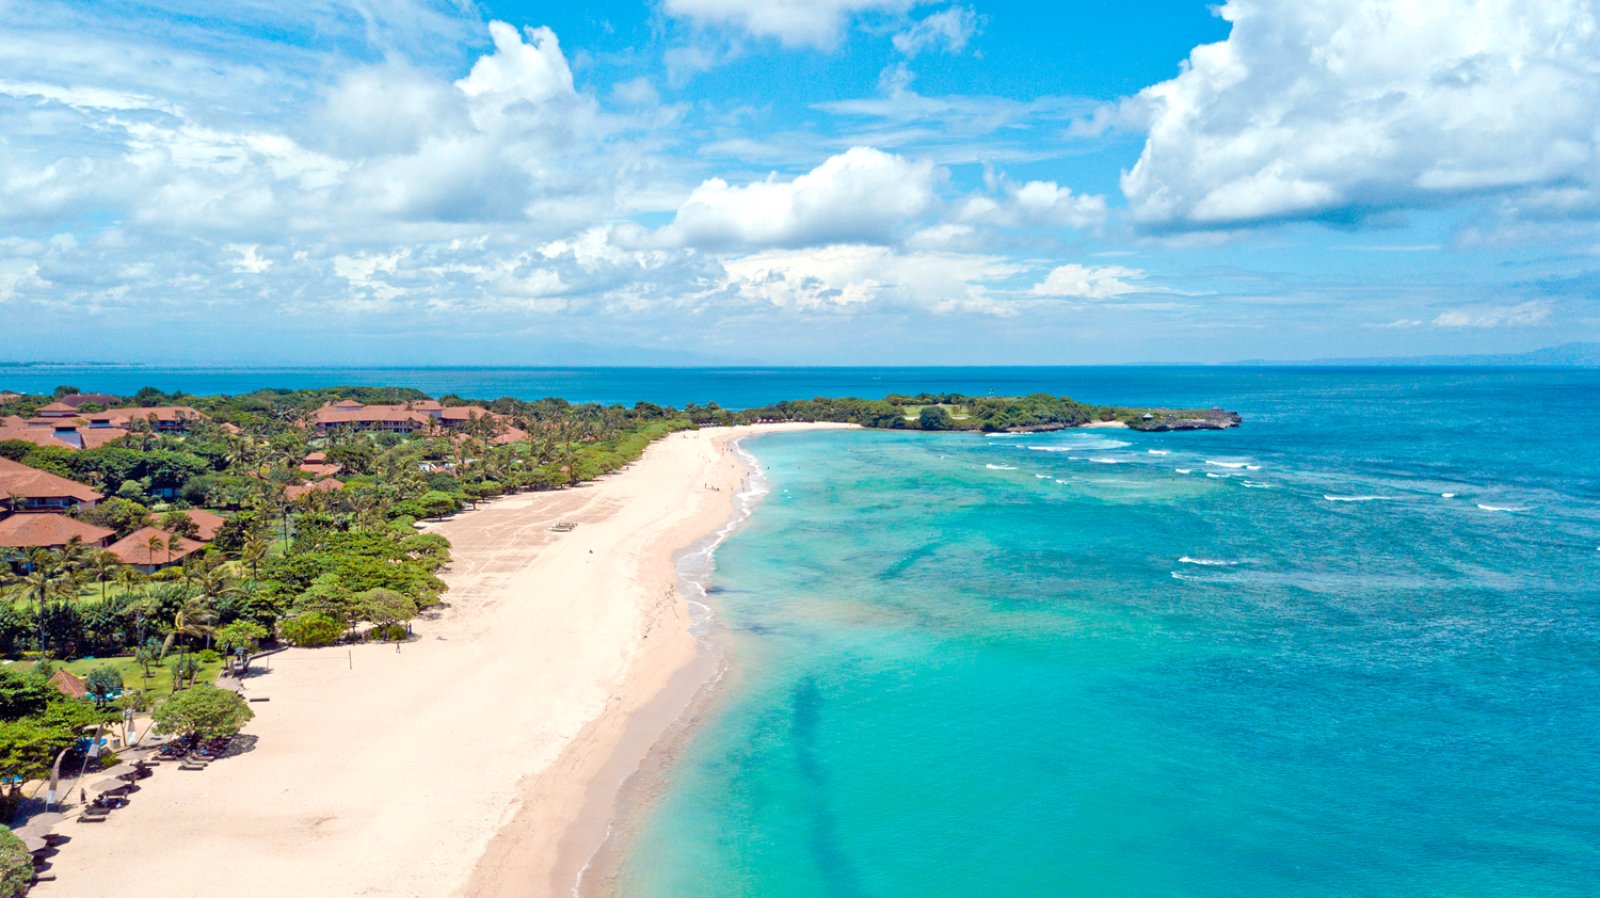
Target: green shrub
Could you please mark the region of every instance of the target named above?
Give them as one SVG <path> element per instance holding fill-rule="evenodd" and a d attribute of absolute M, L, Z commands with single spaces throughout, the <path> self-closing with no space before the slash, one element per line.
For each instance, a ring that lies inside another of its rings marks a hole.
<path fill-rule="evenodd" d="M 344 631 L 344 625 L 338 620 L 324 613 L 314 611 L 304 613 L 282 620 L 279 625 L 281 633 L 284 639 L 298 646 L 305 647 L 318 647 L 332 645 Z"/>
<path fill-rule="evenodd" d="M 8 828 L 0 825 L 0 898 L 15 898 L 25 893 L 32 879 L 34 871 L 31 857 L 22 841 Z"/>

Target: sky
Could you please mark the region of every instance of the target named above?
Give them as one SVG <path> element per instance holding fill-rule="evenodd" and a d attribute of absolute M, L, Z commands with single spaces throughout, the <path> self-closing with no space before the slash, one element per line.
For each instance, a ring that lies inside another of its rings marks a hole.
<path fill-rule="evenodd" d="M 1036 3 L 1013 0 L 610 0 L 578 4 L 485 0 L 100 0 L 0 2 L 0 359 L 228 364 L 1090 364 L 1515 352 L 1600 337 L 1600 0 L 1265 0 Z"/>

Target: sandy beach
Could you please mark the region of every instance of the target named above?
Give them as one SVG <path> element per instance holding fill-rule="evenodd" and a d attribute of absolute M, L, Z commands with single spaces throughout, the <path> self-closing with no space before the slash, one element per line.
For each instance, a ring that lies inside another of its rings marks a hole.
<path fill-rule="evenodd" d="M 51 861 L 58 880 L 35 887 L 38 896 L 101 896 L 117 890 L 194 896 L 223 889 L 246 895 L 349 896 L 569 896 L 581 870 L 605 838 L 619 789 L 715 670 L 690 629 L 690 609 L 679 595 L 673 554 L 713 534 L 731 519 L 746 467 L 728 443 L 746 434 L 792 427 L 775 425 L 676 434 L 656 443 L 630 469 L 572 490 L 502 498 L 434 526 L 454 546 L 445 608 L 416 623 L 417 640 L 407 643 L 289 651 L 267 659 L 272 672 L 246 681 L 257 717 L 245 730 L 254 747 L 198 773 L 164 765 L 106 824 L 65 823 L 57 830 L 71 838 Z M 571 533 L 551 532 L 556 521 L 577 522 Z"/>

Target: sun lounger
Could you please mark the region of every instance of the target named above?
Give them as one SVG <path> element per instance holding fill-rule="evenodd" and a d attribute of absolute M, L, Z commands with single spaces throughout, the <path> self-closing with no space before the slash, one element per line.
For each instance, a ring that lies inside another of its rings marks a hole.
<path fill-rule="evenodd" d="M 108 814 L 103 812 L 99 813 L 91 813 L 86 811 L 77 818 L 79 822 L 90 823 L 103 822 L 108 819 Z"/>

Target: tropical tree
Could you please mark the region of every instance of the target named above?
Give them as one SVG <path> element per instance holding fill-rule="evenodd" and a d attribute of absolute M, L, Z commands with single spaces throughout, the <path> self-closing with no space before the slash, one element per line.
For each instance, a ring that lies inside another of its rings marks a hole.
<path fill-rule="evenodd" d="M 85 564 L 86 570 L 93 574 L 100 587 L 101 599 L 103 603 L 107 599 L 106 588 L 107 581 L 117 576 L 123 568 L 118 558 L 107 550 L 99 549 L 90 554 Z"/>
<path fill-rule="evenodd" d="M 70 601 L 76 598 L 78 591 L 77 582 L 56 553 L 41 549 L 34 549 L 27 554 L 28 572 L 13 577 L 15 594 L 35 605 L 38 613 L 39 643 L 41 655 L 47 654 L 47 640 L 45 626 L 45 608 L 53 601 Z"/>
<path fill-rule="evenodd" d="M 227 738 L 237 734 L 254 715 L 243 698 L 232 692 L 203 684 L 172 696 L 155 709 L 152 716 L 156 726 L 161 732 L 202 740 Z"/>
<path fill-rule="evenodd" d="M 186 642 L 200 638 L 209 638 L 215 631 L 217 615 L 208 597 L 202 594 L 195 594 L 186 598 L 174 616 L 172 626 L 162 645 L 161 656 L 167 655 L 178 637 L 184 637 Z"/>

